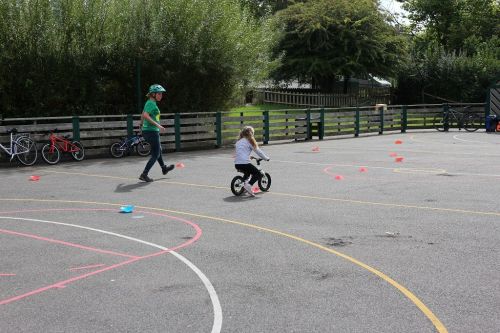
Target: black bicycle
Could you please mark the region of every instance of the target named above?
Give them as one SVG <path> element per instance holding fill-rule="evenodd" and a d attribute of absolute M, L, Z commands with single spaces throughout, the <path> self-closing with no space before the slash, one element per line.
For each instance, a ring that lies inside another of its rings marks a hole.
<path fill-rule="evenodd" d="M 135 149 L 138 155 L 145 156 L 149 155 L 151 151 L 151 147 L 149 143 L 136 131 L 134 136 L 130 138 L 124 138 L 119 142 L 113 143 L 110 147 L 110 152 L 113 157 L 118 158 L 122 157 L 125 153 L 129 154 Z"/>
<path fill-rule="evenodd" d="M 484 120 L 482 115 L 478 113 L 473 112 L 470 110 L 471 106 L 463 107 L 463 111 L 458 111 L 447 105 L 442 115 L 436 115 L 433 123 L 434 127 L 439 131 L 447 131 L 451 128 L 458 128 L 460 131 L 463 127 L 467 132 L 475 132 L 480 128 L 484 128 Z"/>
<path fill-rule="evenodd" d="M 251 175 L 241 170 L 237 171 L 243 173 L 244 176 L 238 175 L 233 178 L 231 182 L 231 190 L 233 194 L 237 196 L 241 195 L 244 191 L 244 182 L 250 179 Z M 258 181 L 258 185 L 261 191 L 266 192 L 268 191 L 271 185 L 271 175 L 260 168 L 260 162 L 264 159 L 252 157 L 251 155 L 251 159 L 255 160 L 257 164 L 257 168 L 258 168 L 262 175 L 261 179 Z"/>

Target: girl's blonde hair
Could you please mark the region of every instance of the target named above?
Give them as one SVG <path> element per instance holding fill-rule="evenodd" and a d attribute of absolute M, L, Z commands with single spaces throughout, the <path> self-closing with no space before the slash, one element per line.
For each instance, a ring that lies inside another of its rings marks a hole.
<path fill-rule="evenodd" d="M 251 126 L 246 126 L 240 131 L 239 138 L 239 139 L 246 138 L 250 143 L 253 147 L 255 149 L 259 148 L 258 147 L 258 145 L 254 137 L 254 128 Z"/>

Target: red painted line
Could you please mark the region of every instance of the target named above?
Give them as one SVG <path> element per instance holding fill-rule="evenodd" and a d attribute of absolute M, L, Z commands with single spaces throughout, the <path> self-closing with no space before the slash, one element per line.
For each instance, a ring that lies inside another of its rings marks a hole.
<path fill-rule="evenodd" d="M 105 266 L 104 264 L 97 264 L 93 265 L 78 267 L 71 268 L 68 270 L 73 271 L 78 270 L 82 270 L 91 268 L 95 268 Z"/>
<path fill-rule="evenodd" d="M 4 229 L 0 229 L 0 233 L 8 234 L 25 237 L 49 242 L 63 245 L 77 248 L 96 252 L 106 254 L 125 257 L 130 258 L 139 258 L 138 256 L 134 256 L 120 253 L 112 251 L 103 250 L 91 247 L 81 245 L 67 242 L 43 237 L 29 234 L 21 233 Z"/>
<path fill-rule="evenodd" d="M 0 273 L 0 277 L 3 276 L 14 276 L 17 274 L 7 273 Z"/>
<path fill-rule="evenodd" d="M 132 259 L 119 263 L 91 272 L 65 280 L 57 282 L 53 284 L 16 296 L 2 300 L 0 300 L 0 305 L 4 305 L 53 289 L 59 289 L 64 288 L 69 284 L 86 278 L 95 275 L 136 262 L 137 261 L 161 255 L 190 245 L 201 237 L 202 231 L 198 225 L 190 221 L 181 218 L 170 216 L 165 214 L 142 211 L 136 211 L 143 213 L 164 217 L 168 217 L 175 220 L 181 221 L 193 227 L 196 232 L 195 236 L 191 239 L 177 246 L 141 257 L 132 257 Z M 30 210 L 31 212 L 40 211 L 71 210 L 76 211 L 80 210 L 89 211 L 113 211 L 110 209 L 45 209 L 41 210 Z M 6 231 L 9 233 L 14 233 L 16 232 Z M 15 211 L 18 212 L 27 212 L 25 211 Z M 1 213 L 8 213 L 6 212 L 0 212 Z"/>

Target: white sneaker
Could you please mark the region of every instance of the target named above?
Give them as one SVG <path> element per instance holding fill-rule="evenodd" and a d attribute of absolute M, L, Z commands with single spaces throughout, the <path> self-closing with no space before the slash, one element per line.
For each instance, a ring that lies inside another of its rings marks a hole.
<path fill-rule="evenodd" d="M 252 190 L 252 186 L 248 183 L 246 181 L 243 186 L 246 191 L 252 196 L 256 196 L 255 195 Z"/>

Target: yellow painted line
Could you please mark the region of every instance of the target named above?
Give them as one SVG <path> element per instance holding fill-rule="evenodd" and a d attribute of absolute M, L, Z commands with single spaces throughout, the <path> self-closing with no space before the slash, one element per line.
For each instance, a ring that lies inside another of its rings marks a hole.
<path fill-rule="evenodd" d="M 414 205 L 389 203 L 375 202 L 359 200 L 345 199 L 326 197 L 285 193 L 275 192 L 266 192 L 266 195 L 281 196 L 297 198 L 323 201 L 340 202 L 354 204 L 379 206 L 388 207 L 427 210 L 442 212 L 460 213 L 477 215 L 500 216 L 500 212 L 490 212 L 469 210 L 450 208 L 434 207 Z M 168 184 L 194 187 L 209 188 L 214 189 L 229 190 L 229 187 L 225 187 L 210 185 L 197 184 L 159 180 L 152 183 L 153 184 Z M 54 171 L 45 171 L 49 173 L 67 174 L 102 178 L 106 178 L 126 180 L 137 180 L 136 178 L 124 177 L 119 177 L 93 174 L 77 173 Z"/>
<path fill-rule="evenodd" d="M 312 246 L 340 257 L 368 271 L 377 276 L 391 285 L 401 292 L 405 296 L 430 320 L 439 333 L 448 333 L 447 329 L 442 323 L 434 314 L 421 300 L 405 287 L 380 271 L 354 258 L 316 243 L 294 235 L 276 230 L 252 224 L 221 218 L 198 214 L 173 210 L 142 206 L 135 206 L 138 208 L 171 213 L 212 220 L 242 226 L 263 231 L 295 240 L 302 243 Z M 4 199 L 0 199 L 0 201 L 19 201 L 24 202 L 28 201 L 39 202 L 53 202 L 64 203 L 87 204 L 105 205 L 110 206 L 120 206 L 123 204 L 118 204 L 98 202 L 92 202 L 69 200 L 45 199 L 25 199 L 8 198 Z"/>

